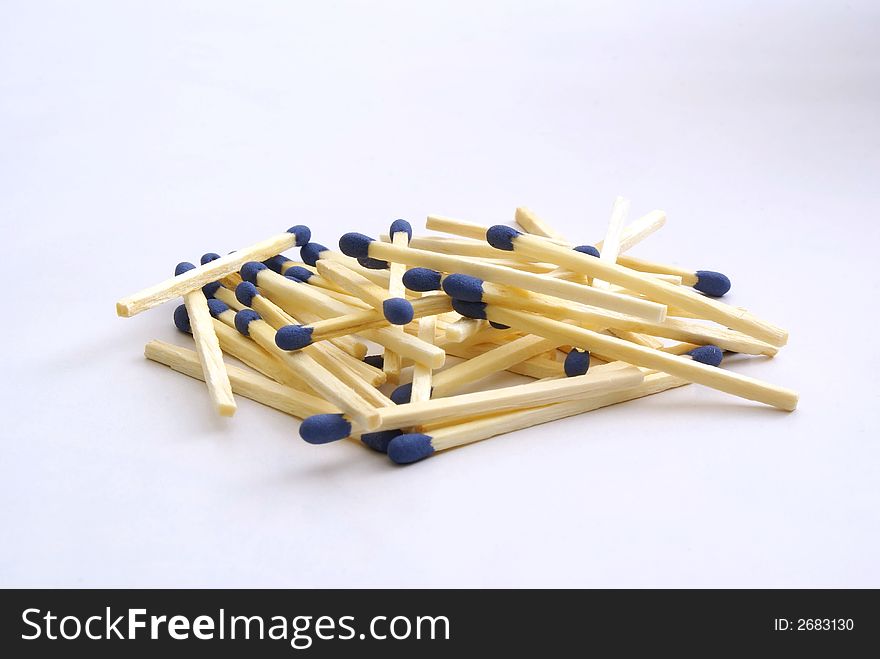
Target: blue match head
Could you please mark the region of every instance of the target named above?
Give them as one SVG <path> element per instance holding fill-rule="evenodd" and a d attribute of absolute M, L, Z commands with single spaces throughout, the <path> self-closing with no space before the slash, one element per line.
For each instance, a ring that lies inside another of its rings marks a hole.
<path fill-rule="evenodd" d="M 500 330 L 505 330 L 510 329 L 510 326 L 499 323 L 493 321 L 489 321 L 489 324 L 492 328 Z"/>
<path fill-rule="evenodd" d="M 440 272 L 426 268 L 417 267 L 407 270 L 403 275 L 402 280 L 405 287 L 410 290 L 420 292 L 439 290 L 441 287 L 442 276 Z"/>
<path fill-rule="evenodd" d="M 243 335 L 248 336 L 249 332 L 248 327 L 251 322 L 261 319 L 260 315 L 256 312 L 250 309 L 244 309 L 237 312 L 234 319 L 234 324 L 237 330 Z"/>
<path fill-rule="evenodd" d="M 293 266 L 286 270 L 285 275 L 286 276 L 294 277 L 299 280 L 305 282 L 315 274 L 306 268 L 302 266 Z"/>
<path fill-rule="evenodd" d="M 731 283 L 728 277 L 721 273 L 712 271 L 706 271 L 700 270 L 695 273 L 697 277 L 697 282 L 693 288 L 711 297 L 722 297 L 731 289 Z"/>
<path fill-rule="evenodd" d="M 452 305 L 453 309 L 462 316 L 479 319 L 486 319 L 486 311 L 485 313 L 486 304 L 481 302 L 473 302 L 455 299 L 452 299 Z"/>
<path fill-rule="evenodd" d="M 211 282 L 202 287 L 203 292 L 207 298 L 211 298 L 214 296 L 221 286 L 220 282 Z"/>
<path fill-rule="evenodd" d="M 230 309 L 228 305 L 220 300 L 216 299 L 208 299 L 208 308 L 211 315 L 216 318 L 221 314 L 229 310 Z"/>
<path fill-rule="evenodd" d="M 586 374 L 590 365 L 590 353 L 587 351 L 583 351 L 573 348 L 567 355 L 564 361 L 564 371 L 567 377 L 572 377 Z"/>
<path fill-rule="evenodd" d="M 411 401 L 412 387 L 412 383 L 408 383 L 399 386 L 390 394 L 390 398 L 395 404 L 399 405 L 408 403 Z"/>
<path fill-rule="evenodd" d="M 514 228 L 504 225 L 494 225 L 487 230 L 486 235 L 487 242 L 494 248 L 507 251 L 514 251 L 513 240 L 522 234 Z"/>
<path fill-rule="evenodd" d="M 292 282 L 299 284 L 305 283 L 300 279 L 293 274 L 288 273 L 284 275 L 284 277 Z"/>
<path fill-rule="evenodd" d="M 259 292 L 254 284 L 248 281 L 243 281 L 236 287 L 235 292 L 236 299 L 245 306 L 251 306 L 254 297 L 258 296 Z"/>
<path fill-rule="evenodd" d="M 284 264 L 290 261 L 290 259 L 282 255 L 276 255 L 262 262 L 271 270 L 279 274 L 282 274 Z"/>
<path fill-rule="evenodd" d="M 572 248 L 578 252 L 595 257 L 600 257 L 600 252 L 596 247 L 592 245 L 582 245 Z"/>
<path fill-rule="evenodd" d="M 695 361 L 708 365 L 717 367 L 721 364 L 723 357 L 723 351 L 718 347 L 714 345 L 705 345 L 697 348 L 686 353 L 692 357 Z"/>
<path fill-rule="evenodd" d="M 382 369 L 384 366 L 384 357 L 381 355 L 368 355 L 363 358 L 363 362 L 367 364 L 376 368 Z"/>
<path fill-rule="evenodd" d="M 386 299 L 382 306 L 384 316 L 392 325 L 405 325 L 412 321 L 414 316 L 414 310 L 411 303 L 408 300 L 398 297 Z"/>
<path fill-rule="evenodd" d="M 240 270 L 240 274 L 243 280 L 257 285 L 257 278 L 259 271 L 268 270 L 267 266 L 260 262 L 250 261 L 243 264 Z"/>
<path fill-rule="evenodd" d="M 178 276 L 190 270 L 196 269 L 192 263 L 188 262 L 181 262 L 176 265 L 174 272 L 175 276 Z"/>
<path fill-rule="evenodd" d="M 281 349 L 290 351 L 299 350 L 311 344 L 312 340 L 313 328 L 307 326 L 297 325 L 287 325 L 278 329 L 275 336 L 275 343 Z"/>
<path fill-rule="evenodd" d="M 388 430 L 369 433 L 361 434 L 361 442 L 370 448 L 378 452 L 387 453 L 388 446 L 391 441 L 402 434 L 400 430 Z"/>
<path fill-rule="evenodd" d="M 287 232 L 293 234 L 295 237 L 295 246 L 302 246 L 308 243 L 311 237 L 311 231 L 306 225 L 296 225 L 287 229 Z"/>
<path fill-rule="evenodd" d="M 369 256 L 369 244 L 375 240 L 361 233 L 351 232 L 343 235 L 339 240 L 339 246 L 341 251 L 348 256 L 356 258 L 365 258 Z"/>
<path fill-rule="evenodd" d="M 431 437 L 427 435 L 419 433 L 412 433 L 408 434 L 403 434 L 395 438 L 388 444 L 387 451 L 389 458 L 394 462 L 398 464 L 409 464 L 423 459 L 430 456 L 434 451 L 431 441 Z"/>
<path fill-rule="evenodd" d="M 412 227 L 408 221 L 402 219 L 398 219 L 391 223 L 389 233 L 392 241 L 396 232 L 405 232 L 407 235 L 407 241 L 412 240 Z"/>
<path fill-rule="evenodd" d="M 468 302 L 481 302 L 483 295 L 483 280 L 469 275 L 461 274 L 451 274 L 444 279 L 442 285 L 443 290 L 451 297 Z"/>
<path fill-rule="evenodd" d="M 307 418 L 300 424 L 300 435 L 307 442 L 313 444 L 322 444 L 340 440 L 350 435 L 352 430 L 351 423 L 345 419 L 342 414 L 318 414 Z"/>
<path fill-rule="evenodd" d="M 173 315 L 173 321 L 178 330 L 185 333 L 191 333 L 192 331 L 188 313 L 185 306 L 182 304 L 175 308 Z"/>
<path fill-rule="evenodd" d="M 372 258 L 368 257 L 357 258 L 358 263 L 363 267 L 370 269 L 377 270 L 383 270 L 389 268 L 389 263 L 386 261 Z"/>
<path fill-rule="evenodd" d="M 221 258 L 219 254 L 215 253 L 206 253 L 201 256 L 200 260 L 200 264 L 204 265 L 220 258 Z"/>
<path fill-rule="evenodd" d="M 307 264 L 314 267 L 319 259 L 321 254 L 329 249 L 325 246 L 315 242 L 308 242 L 307 244 L 303 245 L 300 251 L 300 256 L 302 261 Z"/>

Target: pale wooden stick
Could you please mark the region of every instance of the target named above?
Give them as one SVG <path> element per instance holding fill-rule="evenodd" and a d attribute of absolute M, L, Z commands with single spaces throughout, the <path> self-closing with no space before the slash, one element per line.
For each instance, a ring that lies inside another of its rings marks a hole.
<path fill-rule="evenodd" d="M 407 403 L 377 410 L 380 420 L 374 431 L 399 429 L 427 423 L 472 416 L 492 410 L 498 411 L 582 398 L 598 391 L 611 391 L 633 386 L 643 381 L 643 375 L 640 370 L 626 364 L 610 364 L 597 367 L 584 375 L 558 379 L 532 382 L 500 389 L 482 391 L 444 398 L 435 398 L 425 401 Z M 360 434 L 364 430 L 352 422 L 352 434 Z"/>
<path fill-rule="evenodd" d="M 334 250 L 326 249 L 318 254 L 318 262 L 322 261 L 332 261 L 340 263 L 344 265 L 351 270 L 359 274 L 373 282 L 375 284 L 387 288 L 390 275 L 389 269 L 377 270 L 363 267 L 354 259 Z"/>
<path fill-rule="evenodd" d="M 604 240 L 604 248 L 600 253 L 599 259 L 606 263 L 616 263 L 621 240 L 621 234 L 629 211 L 630 201 L 622 197 L 618 196 L 615 200 L 612 209 L 611 216 Z M 600 279 L 594 279 L 591 284 L 598 288 L 609 289 L 610 285 L 607 281 Z"/>
<path fill-rule="evenodd" d="M 523 331 L 553 339 L 561 344 L 569 344 L 636 365 L 661 371 L 737 396 L 760 402 L 788 411 L 795 410 L 798 398 L 797 392 L 736 373 L 675 356 L 661 351 L 647 348 L 610 336 L 548 318 L 487 304 L 485 311 L 489 319 L 518 328 Z"/>
<path fill-rule="evenodd" d="M 232 389 L 223 359 L 221 347 L 213 326 L 213 321 L 205 296 L 201 290 L 198 289 L 185 294 L 183 298 L 204 377 L 212 402 L 219 416 L 233 416 L 237 408 L 233 395 Z"/>
<path fill-rule="evenodd" d="M 692 286 L 697 283 L 698 278 L 695 271 L 672 265 L 658 263 L 656 262 L 630 256 L 619 256 L 618 263 L 631 269 L 642 272 L 647 271 L 674 275 L 680 277 L 683 284 L 687 286 Z"/>
<path fill-rule="evenodd" d="M 513 365 L 507 366 L 506 371 L 535 379 L 560 378 L 565 375 L 563 364 L 557 361 L 548 359 L 541 356 L 535 356 Z M 479 356 L 499 347 L 493 344 L 462 345 L 454 344 L 446 347 L 447 354 L 464 359 L 472 360 Z"/>
<path fill-rule="evenodd" d="M 226 367 L 233 391 L 237 394 L 301 419 L 317 414 L 330 413 L 338 413 L 339 409 L 326 401 L 305 391 L 281 384 L 261 375 L 228 364 Z M 158 340 L 152 340 L 146 344 L 144 352 L 146 358 L 170 367 L 174 370 L 196 379 L 204 379 L 197 355 L 193 351 Z"/>
<path fill-rule="evenodd" d="M 445 338 L 452 343 L 461 343 L 470 339 L 487 326 L 487 322 L 483 320 L 463 317 L 447 326 L 445 330 Z"/>
<path fill-rule="evenodd" d="M 618 255 L 623 254 L 636 245 L 661 228 L 666 223 L 666 213 L 660 210 L 654 210 L 639 218 L 628 225 L 622 230 L 619 240 Z M 601 253 L 605 250 L 606 241 L 599 241 L 595 246 Z"/>
<path fill-rule="evenodd" d="M 389 297 L 406 299 L 406 290 L 403 284 L 402 278 L 407 266 L 392 262 L 389 266 L 389 281 L 387 292 Z M 399 382 L 402 363 L 400 356 L 392 350 L 386 348 L 383 353 L 383 370 L 389 383 L 395 384 Z M 396 231 L 391 237 L 391 243 L 403 247 L 407 246 L 409 239 L 408 234 L 404 231 Z M 423 366 L 422 371 L 426 368 L 429 376 L 431 371 L 430 367 Z M 431 335 L 429 343 L 433 343 L 433 330 Z M 402 327 L 392 330 L 402 332 Z M 420 339 L 425 340 L 423 337 L 419 336 Z"/>
<path fill-rule="evenodd" d="M 786 331 L 747 313 L 739 312 L 732 307 L 703 296 L 689 289 L 668 284 L 621 265 L 603 262 L 597 258 L 555 245 L 543 239 L 524 234 L 513 236 L 511 241 L 514 250 L 529 257 L 555 262 L 571 271 L 603 279 L 645 294 L 655 300 L 700 314 L 705 318 L 742 332 L 778 347 L 785 345 L 788 335 Z"/>
<path fill-rule="evenodd" d="M 298 227 L 294 227 L 290 230 L 197 267 L 120 300 L 116 303 L 117 315 L 124 317 L 129 317 L 195 290 L 235 272 L 245 263 L 251 261 L 261 261 L 297 245 L 299 231 L 294 231 Z"/>
<path fill-rule="evenodd" d="M 351 307 L 327 297 L 317 288 L 295 283 L 267 269 L 257 273 L 258 285 L 277 305 L 289 312 L 294 310 L 298 314 L 300 309 L 326 317 L 345 315 L 354 311 Z M 363 337 L 393 350 L 406 358 L 438 368 L 445 362 L 445 352 L 440 348 L 422 341 L 404 332 L 390 332 L 388 327 L 361 332 Z"/>
<path fill-rule="evenodd" d="M 213 297 L 221 301 L 236 312 L 245 308 L 245 305 L 238 301 L 234 292 L 224 286 L 222 286 L 216 290 Z"/>
<path fill-rule="evenodd" d="M 447 273 L 464 273 L 483 279 L 561 298 L 625 313 L 655 321 L 662 321 L 667 310 L 664 305 L 545 276 L 511 269 L 454 256 L 423 251 L 410 248 L 402 248 L 373 240 L 369 245 L 369 255 L 373 258 L 404 263 L 408 265 L 424 267 Z"/>
<path fill-rule="evenodd" d="M 431 399 L 433 380 L 433 370 L 430 366 L 416 363 L 413 368 L 413 375 L 411 391 L 411 402 L 425 401 Z M 418 336 L 421 340 L 433 344 L 436 338 L 436 316 L 431 315 L 420 318 L 418 324 Z M 427 299 L 440 297 L 441 299 L 446 296 L 438 295 L 424 294 L 422 299 Z"/>
<path fill-rule="evenodd" d="M 526 232 L 554 240 L 562 244 L 567 244 L 565 237 L 540 218 L 530 209 L 523 207 L 518 207 L 515 212 L 515 220 Z"/>
<path fill-rule="evenodd" d="M 341 336 L 330 340 L 335 345 L 344 351 L 353 356 L 356 360 L 360 361 L 366 356 L 369 351 L 369 347 L 367 343 L 354 336 Z M 323 316 L 305 311 L 298 311 L 296 317 L 300 322 L 308 324 L 323 320 Z"/>

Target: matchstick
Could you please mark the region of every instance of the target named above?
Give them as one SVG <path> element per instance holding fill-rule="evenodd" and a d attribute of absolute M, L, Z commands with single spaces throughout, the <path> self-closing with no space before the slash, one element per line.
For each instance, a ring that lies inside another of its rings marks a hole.
<path fill-rule="evenodd" d="M 566 238 L 528 208 L 524 207 L 517 207 L 515 213 L 515 221 L 523 228 L 525 232 L 554 240 L 562 244 L 567 244 Z"/>
<path fill-rule="evenodd" d="M 355 259 L 330 249 L 318 243 L 310 242 L 301 249 L 300 254 L 303 261 L 309 266 L 316 267 L 319 260 L 340 262 L 350 269 L 370 280 L 377 285 L 387 288 L 390 275 L 386 264 L 385 269 L 367 268 L 363 266 Z"/>
<path fill-rule="evenodd" d="M 179 296 L 221 279 L 237 270 L 247 261 L 259 261 L 279 253 L 296 245 L 305 245 L 311 237 L 308 227 L 298 225 L 281 234 L 218 258 L 184 273 L 119 300 L 116 305 L 118 316 L 130 317 Z"/>
<path fill-rule="evenodd" d="M 633 270 L 644 272 L 661 273 L 680 277 L 683 285 L 691 287 L 711 297 L 722 297 L 730 290 L 731 283 L 728 277 L 719 272 L 703 270 L 696 271 L 646 260 L 621 254 L 618 259 L 618 263 Z"/>
<path fill-rule="evenodd" d="M 509 366 L 503 370 L 535 379 L 560 378 L 565 375 L 563 364 L 554 360 L 548 359 L 539 355 L 525 360 L 517 364 Z M 453 344 L 444 346 L 447 354 L 464 359 L 472 360 L 500 346 L 470 345 L 463 345 Z"/>
<path fill-rule="evenodd" d="M 615 200 L 612 209 L 611 216 L 604 240 L 604 247 L 600 252 L 599 260 L 603 262 L 612 264 L 616 263 L 620 245 L 621 235 L 629 211 L 630 201 L 622 197 L 618 196 Z M 593 287 L 609 289 L 610 285 L 607 281 L 600 279 L 593 279 L 592 283 Z"/>
<path fill-rule="evenodd" d="M 552 319 L 498 306 L 456 301 L 453 305 L 459 313 L 472 317 L 485 318 L 509 325 L 522 331 L 553 339 L 562 344 L 577 346 L 611 358 L 643 367 L 665 372 L 733 395 L 767 404 L 789 412 L 797 407 L 798 395 L 794 391 L 767 383 L 733 372 L 719 369 L 663 352 Z"/>
<path fill-rule="evenodd" d="M 406 300 L 402 277 L 406 269 L 406 265 L 395 263 L 389 263 L 389 283 L 387 289 L 388 298 L 383 302 L 383 313 L 389 317 L 384 305 L 394 305 L 396 309 L 395 314 L 400 314 L 401 310 L 406 311 L 408 304 L 411 311 L 412 307 Z M 390 243 L 402 247 L 406 247 L 412 237 L 412 227 L 406 220 L 398 219 L 391 224 L 389 231 Z M 384 353 L 383 369 L 389 383 L 396 385 L 399 381 L 402 361 L 399 355 L 391 350 L 385 348 Z M 422 371 L 426 369 L 430 375 L 431 369 L 417 364 L 416 367 Z M 393 322 L 393 326 L 407 323 Z M 433 330 L 429 343 L 433 343 Z M 437 322 L 431 321 L 435 327 Z M 403 331 L 401 328 L 396 331 Z"/>
<path fill-rule="evenodd" d="M 487 326 L 487 322 L 481 320 L 466 318 L 461 318 L 446 327 L 445 336 L 448 341 L 455 343 L 461 343 L 470 339 Z"/>
<path fill-rule="evenodd" d="M 687 380 L 662 373 L 646 375 L 643 382 L 631 387 L 615 391 L 601 391 L 582 399 L 504 412 L 467 420 L 461 423 L 445 425 L 434 429 L 426 429 L 424 433 L 401 434 L 391 439 L 385 448 L 391 461 L 400 464 L 408 464 L 424 459 L 436 452 L 473 443 L 499 435 L 523 429 L 657 393 L 688 384 Z"/>
<path fill-rule="evenodd" d="M 636 385 L 644 379 L 640 369 L 624 364 L 609 364 L 594 369 L 586 375 L 556 380 L 538 381 L 506 388 L 471 393 L 445 398 L 439 398 L 378 409 L 379 423 L 369 430 L 376 432 L 410 427 L 415 425 L 467 417 L 491 411 L 496 411 L 582 398 L 596 391 L 611 391 Z M 316 445 L 339 440 L 353 434 L 362 434 L 363 430 L 357 421 L 347 414 L 317 415 L 303 421 L 300 427 L 300 434 L 305 441 Z"/>
<path fill-rule="evenodd" d="M 305 380 L 312 389 L 368 430 L 372 430 L 378 425 L 380 418 L 376 408 L 345 384 L 329 371 L 304 352 L 286 352 L 276 346 L 274 340 L 275 330 L 259 316 L 257 312 L 249 309 L 236 312 L 234 321 L 236 329 L 243 335 L 250 337 L 265 350 L 279 358 Z"/>
<path fill-rule="evenodd" d="M 667 308 L 661 304 L 580 285 L 571 282 L 458 257 L 396 246 L 376 241 L 362 234 L 348 232 L 340 240 L 340 249 L 351 256 L 367 256 L 445 272 L 461 272 L 487 280 L 569 300 L 601 307 L 654 321 L 663 321 Z"/>
<path fill-rule="evenodd" d="M 319 261 L 317 266 L 320 274 L 336 283 L 384 314 L 385 318 L 393 325 L 405 325 L 413 320 L 413 312 L 411 303 L 402 296 L 396 296 L 386 290 L 354 272 L 341 263 L 332 261 Z"/>
<path fill-rule="evenodd" d="M 701 314 L 705 318 L 743 332 L 778 347 L 786 344 L 787 332 L 747 313 L 740 313 L 728 306 L 684 288 L 668 284 L 623 266 L 604 262 L 592 256 L 552 244 L 544 239 L 526 235 L 504 225 L 496 225 L 487 230 L 487 241 L 497 248 L 518 252 L 528 257 L 555 262 L 569 270 L 594 277 L 598 277 L 641 293 L 661 302 Z"/>
<path fill-rule="evenodd" d="M 214 330 L 212 318 L 208 308 L 208 302 L 202 290 L 197 289 L 185 293 L 183 298 L 197 352 L 211 400 L 215 409 L 220 416 L 233 416 L 237 408 L 223 359 L 220 345 Z M 192 263 L 182 262 L 175 269 L 175 276 L 180 276 L 196 268 Z"/>
<path fill-rule="evenodd" d="M 358 311 L 306 324 L 293 324 L 280 327 L 276 336 L 276 343 L 285 350 L 297 350 L 316 343 L 337 337 L 361 333 L 368 330 L 390 326 L 387 320 L 381 311 L 371 310 L 367 311 Z M 431 317 L 452 310 L 451 301 L 447 296 L 433 295 L 412 302 L 412 306 L 415 318 Z"/>
<path fill-rule="evenodd" d="M 618 240 L 618 255 L 625 253 L 634 246 L 664 226 L 666 221 L 666 213 L 659 210 L 654 210 L 639 218 L 626 226 L 622 230 Z M 606 248 L 607 240 L 597 242 L 595 246 L 601 253 Z"/>
<path fill-rule="evenodd" d="M 245 280 L 258 286 L 279 306 L 287 312 L 303 310 L 325 317 L 345 315 L 352 311 L 351 307 L 327 297 L 317 289 L 302 283 L 297 283 L 273 272 L 261 263 L 249 263 L 242 267 L 242 275 Z M 393 350 L 405 358 L 430 365 L 434 368 L 440 368 L 445 362 L 445 352 L 439 347 L 429 344 L 403 332 L 392 332 L 388 327 L 361 332 L 361 336 Z"/>
<path fill-rule="evenodd" d="M 411 402 L 427 401 L 431 398 L 433 385 L 433 369 L 428 365 L 416 363 L 413 368 L 413 377 L 410 386 Z M 418 338 L 428 343 L 434 344 L 436 337 L 436 315 L 420 317 L 418 324 Z M 425 294 L 421 301 L 444 296 Z"/>
<path fill-rule="evenodd" d="M 301 419 L 317 414 L 338 412 L 337 408 L 323 399 L 301 390 L 274 381 L 262 375 L 245 370 L 228 364 L 226 368 L 234 393 Z M 196 352 L 158 340 L 152 340 L 146 344 L 144 354 L 146 358 L 170 367 L 174 370 L 196 379 L 204 380 L 204 376 Z"/>

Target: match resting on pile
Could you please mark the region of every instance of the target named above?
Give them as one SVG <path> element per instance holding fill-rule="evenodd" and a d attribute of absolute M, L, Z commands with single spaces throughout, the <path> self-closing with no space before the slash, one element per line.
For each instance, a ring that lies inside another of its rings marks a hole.
<path fill-rule="evenodd" d="M 213 407 L 222 417 L 235 414 L 235 393 L 301 419 L 300 436 L 312 445 L 347 438 L 386 454 L 397 464 L 413 463 L 440 451 L 693 383 L 788 411 L 796 409 L 797 393 L 720 367 L 724 352 L 773 357 L 788 339 L 786 331 L 744 310 L 718 301 L 731 287 L 727 276 L 713 271 L 695 271 L 631 256 L 626 252 L 664 225 L 667 215 L 656 210 L 626 225 L 628 201 L 617 198 L 602 242 L 578 246 L 525 207 L 515 210 L 517 229 L 506 225 L 487 226 L 429 215 L 426 228 L 446 235 L 414 236 L 409 222 L 396 219 L 381 240 L 350 232 L 339 238 L 339 252 L 311 241 L 311 231 L 302 225 L 226 255 L 204 254 L 198 266 L 180 262 L 171 278 L 117 302 L 117 314 L 128 317 L 182 296 L 172 318 L 178 329 L 192 335 L 196 351 L 154 339 L 145 346 L 146 357 L 206 383 Z M 503 370 L 531 378 L 528 383 L 500 388 L 478 387 Z M 293 247 L 300 248 L 300 263 L 282 255 Z M 411 382 L 400 383 L 402 369 L 412 364 Z M 443 369 L 448 354 L 462 360 Z M 226 364 L 224 353 L 243 365 Z"/>

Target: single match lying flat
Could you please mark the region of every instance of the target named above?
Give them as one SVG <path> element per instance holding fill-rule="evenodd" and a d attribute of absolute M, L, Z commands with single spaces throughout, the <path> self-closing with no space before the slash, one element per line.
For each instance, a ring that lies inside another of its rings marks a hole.
<path fill-rule="evenodd" d="M 516 207 L 513 218 L 522 231 L 503 224 L 483 224 L 436 215 L 427 216 L 426 229 L 452 235 L 416 234 L 410 221 L 395 219 L 380 242 L 358 231 L 341 235 L 338 252 L 312 240 L 311 230 L 302 225 L 222 256 L 207 251 L 197 266 L 181 261 L 174 277 L 117 301 L 117 314 L 126 318 L 176 298 L 183 300 L 173 311 L 174 324 L 194 349 L 154 340 L 147 343 L 144 356 L 207 384 L 203 388 L 216 412 L 230 417 L 237 407 L 233 393 L 301 420 L 290 428 L 309 444 L 329 444 L 345 438 L 403 465 L 503 434 L 523 431 L 507 450 L 530 437 L 527 429 L 612 405 L 619 406 L 580 438 L 568 427 L 563 437 L 542 440 L 563 460 L 567 441 L 588 441 L 597 433 L 611 435 L 629 406 L 619 404 L 694 383 L 791 412 L 800 401 L 796 391 L 735 372 L 740 360 L 725 360 L 726 352 L 762 359 L 779 357 L 789 333 L 739 307 L 715 299 L 730 294 L 730 280 L 721 273 L 675 266 L 675 255 L 651 255 L 650 236 L 668 225 L 665 212 L 653 209 L 626 223 L 631 201 L 617 196 L 608 219 L 597 218 L 602 240 L 578 244 L 585 236 L 567 235 L 526 206 Z M 498 386 L 501 374 L 516 375 L 521 381 Z M 284 254 L 298 246 L 299 262 Z M 677 410 L 686 426 L 687 410 Z"/>

